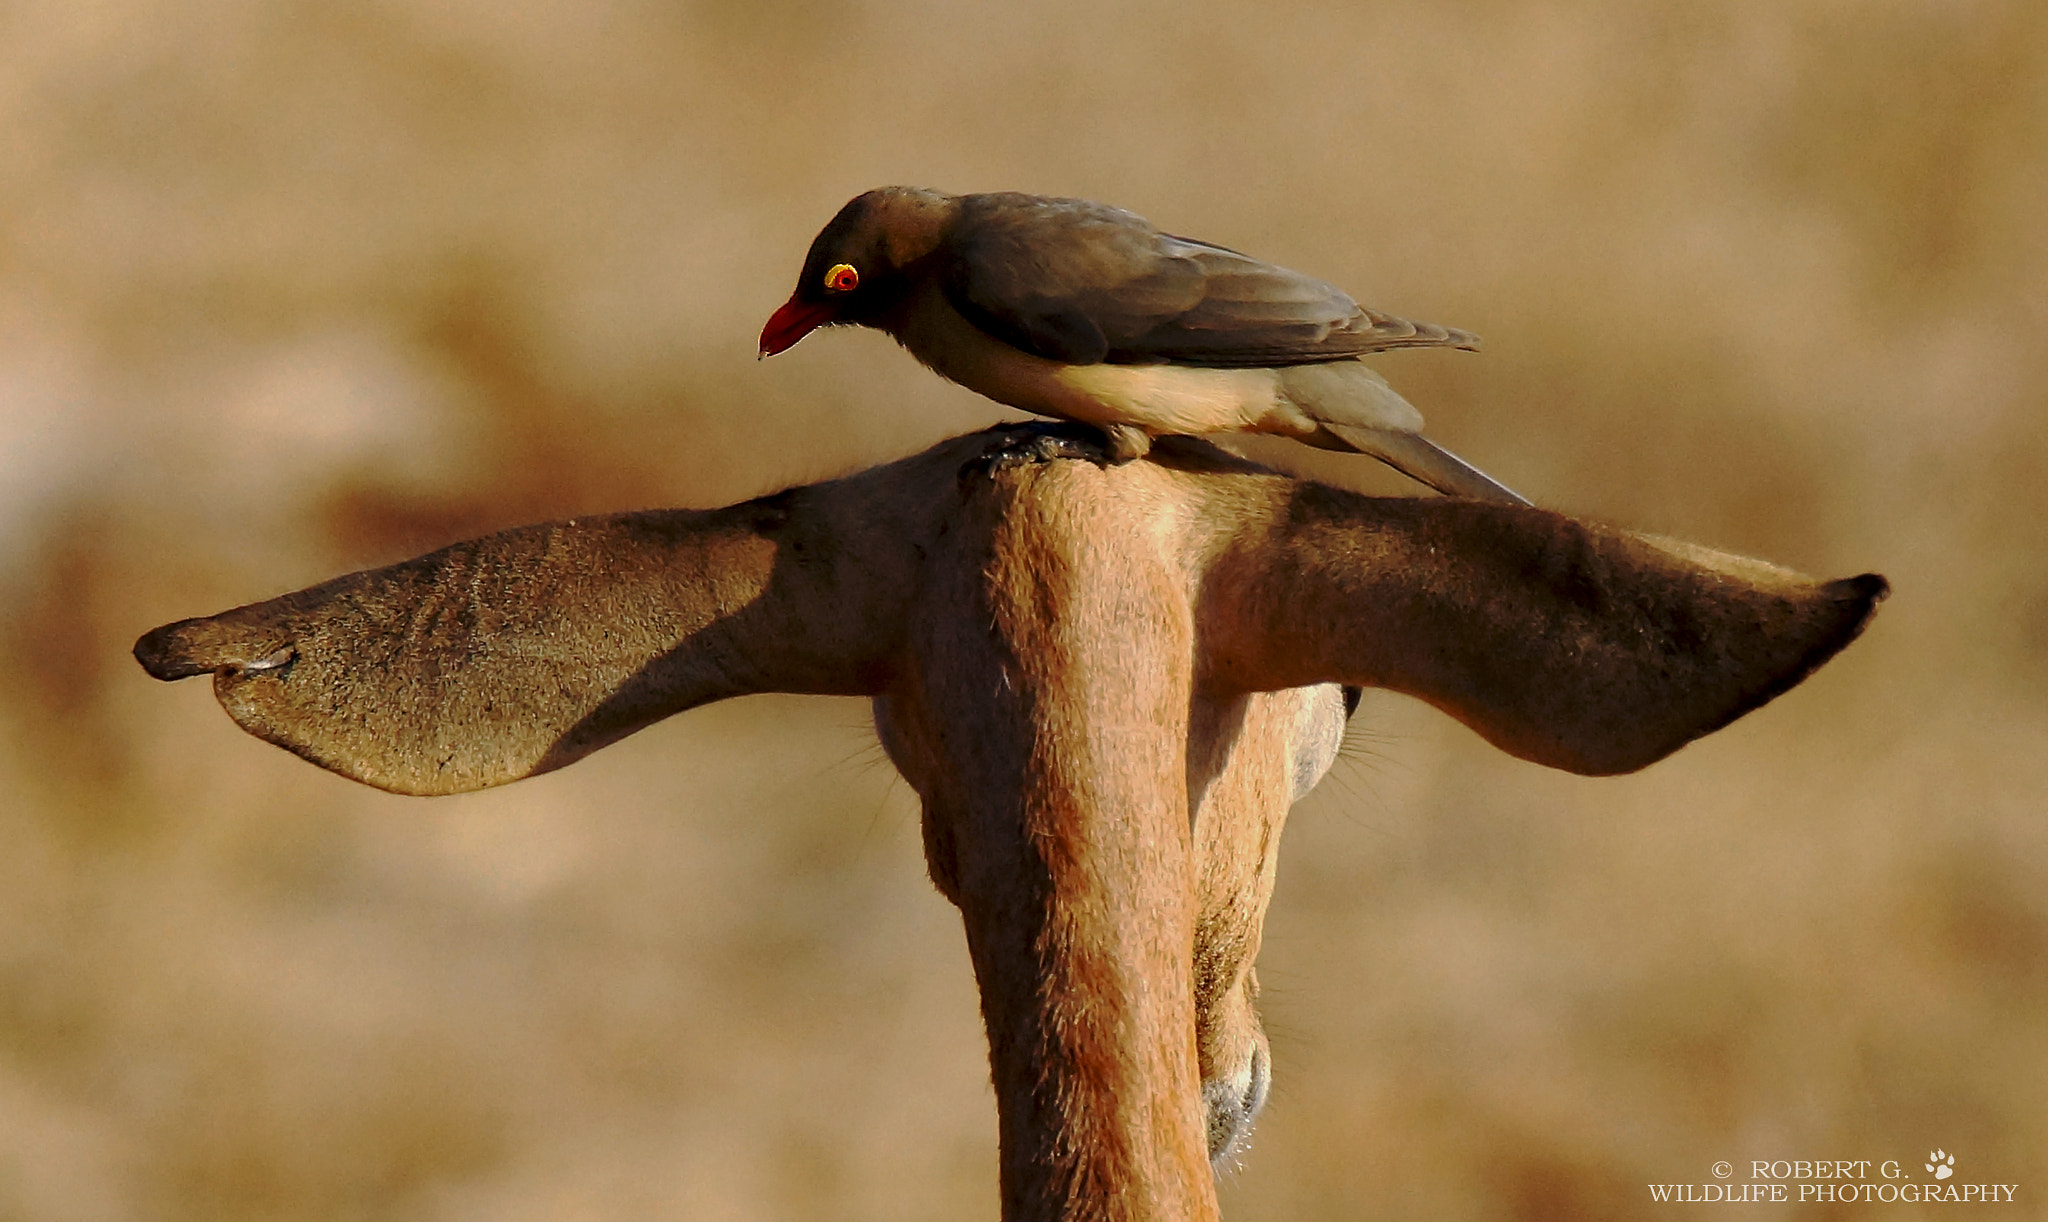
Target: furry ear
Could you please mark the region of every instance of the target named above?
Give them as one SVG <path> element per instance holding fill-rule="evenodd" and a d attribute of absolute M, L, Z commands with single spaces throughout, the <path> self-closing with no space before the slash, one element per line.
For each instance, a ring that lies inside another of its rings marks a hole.
<path fill-rule="evenodd" d="M 246 731 L 343 775 L 395 793 L 442 794 L 477 789 L 549 771 L 683 708 L 762 690 L 871 694 L 881 671 L 873 629 L 891 609 L 859 607 L 848 594 L 833 615 L 824 614 L 804 552 L 817 524 L 793 493 L 710 512 L 647 512 L 520 528 L 213 616 L 165 625 L 140 638 L 134 654 L 149 673 L 166 681 L 211 672 L 219 702 Z"/>
<path fill-rule="evenodd" d="M 1366 499 L 1315 485 L 1299 485 L 1270 507 L 1272 517 L 1211 574 L 1213 657 L 1217 672 L 1247 687 L 1278 688 L 1320 679 L 1400 690 L 1437 705 L 1512 755 L 1575 772 L 1598 776 L 1640 769 L 1787 691 L 1857 636 L 1889 589 L 1877 574 L 1823 583 L 1754 560 L 1587 524 L 1544 510 L 1448 499 Z"/>
<path fill-rule="evenodd" d="M 667 715 L 714 699 L 760 691 L 877 695 L 896 672 L 935 544 L 988 474 L 989 435 L 971 435 L 859 475 L 717 510 L 634 513 L 510 531 L 210 617 L 163 626 L 138 641 L 136 658 L 162 680 L 212 673 L 221 703 L 246 730 L 346 776 L 392 791 L 433 795 L 486 787 L 561 766 Z M 1593 775 L 1638 769 L 1785 691 L 1856 636 L 1887 589 L 1876 575 L 1823 584 L 1757 562 L 1585 524 L 1543 510 L 1449 499 L 1368 498 L 1262 474 L 1196 445 L 1165 446 L 1163 463 L 1131 463 L 1082 479 L 1004 480 L 1080 500 L 1067 507 L 1103 547 L 1172 545 L 1189 569 L 1203 683 L 1249 692 L 1333 682 L 1400 689 L 1439 705 L 1509 753 Z"/>

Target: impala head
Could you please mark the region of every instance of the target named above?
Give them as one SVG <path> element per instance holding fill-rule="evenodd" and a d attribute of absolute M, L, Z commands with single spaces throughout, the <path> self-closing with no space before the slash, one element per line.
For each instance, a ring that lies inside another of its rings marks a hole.
<path fill-rule="evenodd" d="M 1274 875 L 1282 825 L 1287 809 L 1320 782 L 1338 756 L 1347 720 L 1360 698 L 1360 688 L 1324 684 L 1218 699 L 1197 696 L 1190 718 L 1187 784 L 1195 877 L 1192 964 L 1193 1027 L 1206 1154 L 1219 1171 L 1242 1151 L 1272 1086 L 1272 1054 L 1256 1008 L 1258 988 L 1254 964 Z M 916 722 L 916 712 L 884 696 L 875 700 L 875 722 L 883 747 L 902 773 L 947 801 L 943 778 L 932 775 L 936 760 L 925 754 L 929 727 Z M 961 892 L 958 851 L 936 821 L 927 823 L 927 851 L 934 879 L 949 898 L 964 906 L 978 898 Z"/>
<path fill-rule="evenodd" d="M 143 636 L 136 655 L 160 679 L 211 673 L 219 700 L 243 727 L 330 769 L 396 792 L 448 794 L 555 769 L 660 718 L 707 701 L 757 691 L 868 695 L 888 753 L 919 794 L 931 878 L 959 908 L 982 999 L 1001 1128 L 1003 1218 L 1215 1219 L 1212 1167 L 1240 1150 L 1272 1080 L 1253 971 L 1286 809 L 1328 769 L 1355 689 L 1378 685 L 1429 700 L 1511 755 L 1595 775 L 1640 768 L 1785 691 L 1857 635 L 1886 587 L 1874 575 L 1823 584 L 1751 561 L 1587 525 L 1538 509 L 1463 501 L 1365 498 L 1244 468 L 1199 445 L 1163 445 L 1148 462 L 989 468 L 973 436 L 885 468 L 714 511 L 629 514 L 518 530 Z"/>

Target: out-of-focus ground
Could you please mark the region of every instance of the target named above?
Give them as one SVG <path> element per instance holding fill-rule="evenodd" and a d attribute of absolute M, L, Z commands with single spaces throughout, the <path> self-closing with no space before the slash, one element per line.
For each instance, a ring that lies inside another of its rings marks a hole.
<path fill-rule="evenodd" d="M 752 345 L 817 227 L 856 190 L 887 182 L 1084 195 L 1330 278 L 1376 306 L 1484 334 L 1485 354 L 1403 353 L 1380 362 L 1451 446 L 1545 504 L 1837 576 L 1881 570 L 1897 590 L 1866 637 L 1793 694 L 1636 777 L 1584 781 L 1507 759 L 1421 705 L 1369 696 L 1339 771 L 1294 814 L 1261 967 L 1279 1074 L 1272 1108 L 1224 1200 L 1232 1219 L 1659 1219 L 1647 1182 L 1709 1182 L 1714 1161 L 1896 1160 L 1917 1183 L 1928 1149 L 1955 1152 L 1958 1183 L 2019 1183 L 2018 1218 L 2048 1196 L 2048 6 L 2024 0 L 1364 4 L 516 3 L 439 5 L 16 0 L 0 20 L 0 1219 L 992 1219 L 995 1128 L 971 978 L 955 916 L 923 879 L 914 805 L 850 702 L 759 697 L 681 716 L 562 773 L 471 798 L 408 801 L 350 785 L 237 732 L 198 683 L 155 685 L 126 656 L 139 632 L 508 525 L 596 510 L 718 504 L 907 454 L 999 415 L 868 333 L 826 333 L 763 365 Z M 1893 1217 L 1876 1204 L 1797 1216 Z"/>

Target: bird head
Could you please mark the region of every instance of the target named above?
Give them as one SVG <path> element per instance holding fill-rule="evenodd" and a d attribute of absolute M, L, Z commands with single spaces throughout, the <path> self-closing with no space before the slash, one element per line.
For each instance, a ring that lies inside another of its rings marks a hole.
<path fill-rule="evenodd" d="M 863 193 L 847 203 L 813 240 L 794 294 L 768 321 L 761 334 L 759 350 L 763 357 L 783 352 L 821 325 L 852 324 L 882 326 L 889 312 L 906 298 L 922 263 L 937 250 L 959 209 L 956 197 L 921 188 L 887 187 Z"/>

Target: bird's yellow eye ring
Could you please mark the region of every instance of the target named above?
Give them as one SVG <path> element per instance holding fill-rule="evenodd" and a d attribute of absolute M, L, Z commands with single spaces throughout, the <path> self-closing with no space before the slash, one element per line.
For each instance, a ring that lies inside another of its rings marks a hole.
<path fill-rule="evenodd" d="M 850 264 L 841 263 L 832 266 L 826 273 L 824 279 L 824 288 L 836 292 L 850 292 L 858 287 L 860 278 L 858 270 Z"/>

